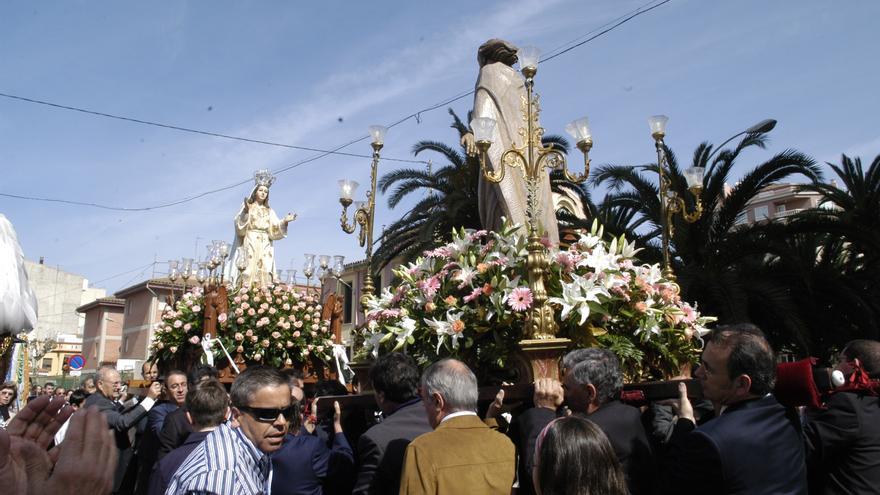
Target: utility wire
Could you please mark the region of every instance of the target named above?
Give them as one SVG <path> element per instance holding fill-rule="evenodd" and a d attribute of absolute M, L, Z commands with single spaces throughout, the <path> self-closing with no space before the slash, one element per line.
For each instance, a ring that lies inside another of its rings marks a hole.
<path fill-rule="evenodd" d="M 368 134 L 328 150 L 297 146 L 206 131 L 148 121 L 69 106 L 8 94 L 0 92 L 0 96 L 23 101 L 120 120 L 222 138 L 267 145 L 317 152 L 318 154 L 273 171 L 277 175 L 332 154 L 362 158 L 372 158 L 372 156 L 338 151 L 351 145 L 369 139 Z M 135 208 L 118 207 L 79 201 L 19 195 L 0 192 L 0 196 L 35 201 L 52 202 L 117 211 L 147 211 L 165 208 L 192 201 L 199 198 L 231 189 L 250 182 L 251 177 L 238 182 L 188 197 L 155 206 Z M 539 62 L 544 63 L 583 45 L 613 30 L 634 18 L 672 1 L 666 0 L 649 7 L 653 0 L 624 16 L 617 22 L 591 36 L 596 29 L 561 46 L 566 46 L 588 35 L 586 39 L 544 58 Z M 469 90 L 401 118 L 387 125 L 389 129 L 412 119 L 421 120 L 421 114 L 432 111 L 474 94 L 476 90 Z M 427 161 L 389 158 L 383 158 L 381 160 L 411 163 L 427 164 Z M 602 26 L 609 26 L 609 22 Z"/>
<path fill-rule="evenodd" d="M 98 116 L 140 124 L 209 136 L 245 142 L 285 148 L 362 158 L 372 158 L 372 155 L 323 150 L 315 148 L 293 145 L 265 140 L 248 138 L 244 137 L 201 130 L 168 124 L 122 116 L 76 107 L 15 95 L 0 92 L 0 96 L 11 99 L 48 106 Z M 427 163 L 422 160 L 391 158 L 384 158 L 382 160 L 411 163 Z"/>

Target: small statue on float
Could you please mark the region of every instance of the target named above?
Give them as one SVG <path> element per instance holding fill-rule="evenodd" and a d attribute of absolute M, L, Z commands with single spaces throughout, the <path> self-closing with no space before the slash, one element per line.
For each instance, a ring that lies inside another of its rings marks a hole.
<path fill-rule="evenodd" d="M 273 242 L 286 237 L 289 223 L 295 220 L 297 215 L 289 213 L 280 220 L 269 204 L 269 190 L 276 178 L 266 169 L 255 172 L 254 177 L 255 185 L 249 197 L 245 198 L 242 207 L 234 219 L 235 233 L 235 240 L 232 248 L 229 279 L 235 287 L 252 286 L 264 286 L 277 283 L 276 277 Z"/>

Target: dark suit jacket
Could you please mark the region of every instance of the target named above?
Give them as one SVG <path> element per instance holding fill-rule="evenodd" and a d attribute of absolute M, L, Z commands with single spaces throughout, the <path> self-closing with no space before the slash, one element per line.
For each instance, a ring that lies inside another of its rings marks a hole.
<path fill-rule="evenodd" d="M 164 495 L 170 481 L 176 471 L 189 455 L 210 433 L 210 431 L 203 432 L 194 432 L 189 435 L 183 445 L 173 450 L 163 457 L 163 459 L 155 464 L 149 479 L 149 489 L 147 493 L 150 495 Z"/>
<path fill-rule="evenodd" d="M 583 416 L 597 425 L 607 436 L 621 464 L 630 493 L 634 495 L 656 494 L 657 471 L 654 458 L 641 419 L 641 414 L 638 409 L 615 400 L 605 404 L 592 414 Z M 533 494 L 532 471 L 536 439 L 545 426 L 557 417 L 555 411 L 545 408 L 532 408 L 523 413 L 517 420 L 516 429 L 520 451 L 519 482 L 521 494 Z"/>
<path fill-rule="evenodd" d="M 168 413 L 163 424 L 159 437 L 159 446 L 157 459 L 160 460 L 171 451 L 182 445 L 188 437 L 193 431 L 192 426 L 186 418 L 186 411 L 184 407 L 181 407 L 169 413 Z"/>
<path fill-rule="evenodd" d="M 359 464 L 359 470 L 353 494 L 359 495 L 370 494 L 394 494 L 398 493 L 406 448 L 413 439 L 422 434 L 432 431 L 420 399 L 416 398 L 400 407 L 381 422 L 367 430 L 359 439 L 357 449 Z"/>
<path fill-rule="evenodd" d="M 349 484 L 347 490 L 335 490 L 328 486 L 329 482 L 350 479 L 354 469 L 353 453 L 344 433 L 336 433 L 330 450 L 318 436 L 310 435 L 287 435 L 281 448 L 271 456 L 273 468 L 272 493 L 298 495 L 320 495 L 324 493 L 351 493 Z"/>
<path fill-rule="evenodd" d="M 691 421 L 680 419 L 674 428 L 667 455 L 661 457 L 663 463 L 664 493 L 779 495 L 807 494 L 806 470 L 802 435 L 797 417 L 777 402 L 771 394 L 762 398 L 750 400 L 731 405 L 719 416 L 696 428 Z"/>
<path fill-rule="evenodd" d="M 118 492 L 132 456 L 132 447 L 129 432 L 148 412 L 142 405 L 138 404 L 123 410 L 120 405 L 100 393 L 94 393 L 87 398 L 84 404 L 85 409 L 94 406 L 104 415 L 111 430 L 114 430 L 116 445 L 119 452 L 119 459 L 114 478 L 113 491 Z"/>
<path fill-rule="evenodd" d="M 427 494 L 456 494 L 509 495 L 515 476 L 515 447 L 507 437 L 491 429 L 476 414 L 451 418 L 440 423 L 434 431 L 422 435 L 411 441 L 406 450 L 399 494 L 404 495 Z"/>
<path fill-rule="evenodd" d="M 839 392 L 831 395 L 826 403 L 827 409 L 807 409 L 804 429 L 808 471 L 810 479 L 810 492 L 817 494 L 875 494 L 880 492 L 880 404 L 877 397 L 853 392 Z"/>

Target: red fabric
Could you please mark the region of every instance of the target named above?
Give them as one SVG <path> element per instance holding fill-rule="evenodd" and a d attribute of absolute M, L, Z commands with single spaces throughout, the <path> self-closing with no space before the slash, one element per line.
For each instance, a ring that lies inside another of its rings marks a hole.
<path fill-rule="evenodd" d="M 858 360 L 852 361 L 853 373 L 849 376 L 846 384 L 832 391 L 832 393 L 843 392 L 862 392 L 874 396 L 880 396 L 880 380 L 871 380 L 868 374 L 863 368 Z"/>
<path fill-rule="evenodd" d="M 806 406 L 821 407 L 821 397 L 813 377 L 813 367 L 816 362 L 816 358 L 807 358 L 796 362 L 777 364 L 777 377 L 774 395 L 781 404 L 788 407 Z"/>
<path fill-rule="evenodd" d="M 637 407 L 647 404 L 647 400 L 643 390 L 630 390 L 626 391 L 621 391 L 621 401 L 627 404 Z"/>

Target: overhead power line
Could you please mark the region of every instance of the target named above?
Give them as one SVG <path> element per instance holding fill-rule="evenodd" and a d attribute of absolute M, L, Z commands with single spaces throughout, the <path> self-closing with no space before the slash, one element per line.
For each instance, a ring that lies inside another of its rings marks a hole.
<path fill-rule="evenodd" d="M 144 120 L 44 101 L 0 92 L 0 96 L 12 99 L 129 122 L 221 138 L 266 145 L 316 152 L 313 156 L 275 170 L 274 174 L 280 174 L 332 154 L 361 158 L 373 158 L 370 155 L 343 152 L 339 150 L 370 138 L 369 134 L 362 136 L 328 150 L 298 146 L 258 139 L 254 139 Z M 51 202 L 118 211 L 140 212 L 165 208 L 189 202 L 202 197 L 231 189 L 250 182 L 251 177 L 238 182 L 180 199 L 157 205 L 145 207 L 120 207 L 80 201 L 20 195 L 0 192 L 0 196 L 33 201 Z M 636 17 L 651 11 L 671 1 L 663 0 L 658 3 L 653 0 L 638 8 L 599 27 L 551 51 L 552 55 L 546 56 L 539 62 L 543 63 L 554 59 L 604 35 Z M 474 94 L 474 90 L 469 90 L 407 115 L 387 125 L 388 129 L 413 119 L 420 123 L 422 114 L 438 109 Z M 428 164 L 423 160 L 388 158 L 383 157 L 382 160 L 409 163 Z"/>

